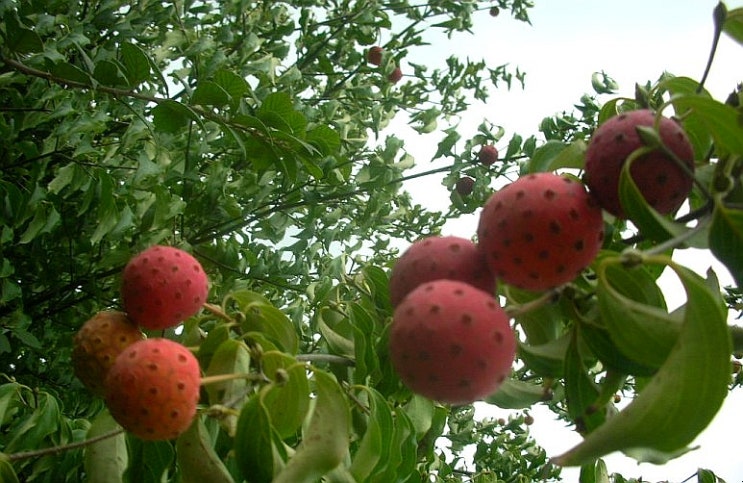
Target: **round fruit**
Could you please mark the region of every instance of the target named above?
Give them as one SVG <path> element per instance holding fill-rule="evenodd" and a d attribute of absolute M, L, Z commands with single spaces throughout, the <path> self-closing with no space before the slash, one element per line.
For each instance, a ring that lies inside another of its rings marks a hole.
<path fill-rule="evenodd" d="M 116 311 L 103 311 L 98 313 L 84 323 L 74 337 L 71 357 L 74 373 L 83 384 L 92 392 L 97 395 L 102 396 L 104 392 L 104 380 L 110 368 L 119 354 L 130 345 L 144 338 L 143 334 L 137 325 L 130 320 L 125 313 Z"/>
<path fill-rule="evenodd" d="M 208 279 L 200 263 L 192 256 L 183 250 L 166 246 L 153 246 L 143 251 L 131 259 L 124 269 L 121 290 L 123 306 L 131 319 L 143 327 L 153 330 L 165 329 L 177 325 L 198 312 L 206 301 L 208 293 Z"/>
<path fill-rule="evenodd" d="M 432 236 L 414 242 L 397 260 L 392 270 L 389 283 L 390 299 L 393 306 L 397 306 L 405 297 L 409 293 L 421 284 L 440 279 L 460 280 L 490 294 L 494 293 L 496 284 L 494 275 L 488 270 L 484 257 L 473 242 L 467 239 L 453 236 Z"/>
<path fill-rule="evenodd" d="M 483 145 L 478 154 L 478 158 L 480 163 L 486 166 L 490 166 L 496 162 L 498 158 L 498 152 L 494 145 Z"/>
<path fill-rule="evenodd" d="M 383 49 L 378 46 L 372 46 L 367 52 L 367 61 L 372 64 L 378 66 L 382 64 Z"/>
<path fill-rule="evenodd" d="M 601 210 L 581 183 L 550 173 L 537 173 L 522 177 L 493 194 L 486 203 L 480 215 L 477 231 L 479 248 L 484 255 L 491 270 L 499 279 L 520 288 L 537 291 L 553 288 L 571 281 L 592 262 L 600 249 L 604 234 Z"/>
<path fill-rule="evenodd" d="M 388 79 L 391 83 L 395 84 L 401 80 L 403 76 L 402 72 L 399 66 L 398 66 L 388 75 Z"/>
<path fill-rule="evenodd" d="M 472 193 L 475 182 L 473 178 L 466 176 L 459 179 L 456 183 L 455 188 L 457 192 L 462 196 L 466 196 Z"/>
<path fill-rule="evenodd" d="M 610 213 L 622 219 L 627 217 L 620 203 L 619 194 L 619 182 L 621 170 L 630 154 L 645 145 L 636 128 L 640 126 L 652 127 L 656 116 L 651 110 L 643 109 L 620 114 L 611 118 L 599 126 L 594 133 L 587 147 L 585 168 L 586 184 L 601 206 Z M 665 146 L 679 158 L 688 169 L 688 173 L 659 148 L 633 161 L 630 171 L 632 178 L 645 199 L 655 210 L 662 214 L 674 213 L 683 203 L 691 191 L 693 182 L 694 158 L 693 148 L 681 126 L 669 118 L 661 117 L 659 125 L 659 135 Z"/>
<path fill-rule="evenodd" d="M 515 356 L 516 338 L 509 324 L 509 318 L 493 296 L 460 281 L 437 280 L 420 286 L 410 293 L 394 312 L 389 338 L 390 359 L 395 370 L 405 385 L 416 393 L 440 402 L 452 404 L 468 404 L 494 393 L 509 375 Z"/>
<path fill-rule="evenodd" d="M 120 354 L 111 368 L 105 382 L 105 400 L 111 414 L 124 429 L 142 439 L 149 440 L 167 440 L 175 438 L 189 427 L 196 413 L 200 387 L 200 371 L 198 362 L 192 353 L 182 345 L 167 339 L 156 338 L 140 341 L 131 345 Z"/>

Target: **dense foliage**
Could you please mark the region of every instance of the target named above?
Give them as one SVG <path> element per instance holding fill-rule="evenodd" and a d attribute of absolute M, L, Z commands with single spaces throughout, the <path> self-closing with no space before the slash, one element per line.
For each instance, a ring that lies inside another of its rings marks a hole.
<path fill-rule="evenodd" d="M 529 0 L 408 2 L 402 1 L 199 2 L 50 1 L 0 0 L 0 319 L 0 480 L 5 481 L 306 481 L 524 481 L 558 479 L 559 465 L 583 465 L 586 481 L 609 481 L 599 457 L 617 449 L 656 463 L 679 455 L 713 417 L 731 385 L 730 355 L 743 349 L 743 334 L 727 324 L 728 307 L 739 307 L 743 247 L 741 90 L 722 102 L 711 98 L 696 80 L 666 76 L 637 90 L 635 99 L 617 98 L 602 105 L 585 96 L 578 118 L 568 115 L 542 122 L 543 139 L 514 135 L 498 162 L 489 167 L 476 162 L 479 147 L 501 139 L 504 130 L 484 122 L 476 136 L 464 140 L 454 121 L 473 102 L 487 100 L 489 89 L 518 87 L 526 78 L 517 68 L 449 57 L 443 67 L 433 69 L 406 58 L 411 49 L 426 47 L 426 30 L 466 36 L 474 15 L 506 14 L 528 23 Z M 475 420 L 472 406 L 448 407 L 413 394 L 400 383 L 387 358 L 387 332 L 392 312 L 387 282 L 400 245 L 439 231 L 446 220 L 480 208 L 502 174 L 580 170 L 592 129 L 618 112 L 642 107 L 674 111 L 693 142 L 698 176 L 688 212 L 675 221 L 652 211 L 625 176 L 621 196 L 633 223 L 607 218 L 603 251 L 583 276 L 559 290 L 533 294 L 501 284 L 499 290 L 523 337 L 511 379 L 486 402 L 512 410 L 545 403 L 587 437 L 583 444 L 552 461 L 529 437 L 523 415 L 507 421 Z M 122 268 L 133 255 L 154 244 L 174 245 L 195 255 L 210 277 L 209 305 L 178 329 L 149 334 L 172 338 L 194 350 L 206 378 L 235 374 L 203 386 L 199 419 L 174 442 L 144 442 L 121 432 L 102 404 L 74 377 L 70 362 L 73 335 L 98 310 L 121 307 L 119 290 Z M 406 174 L 416 163 L 399 135 L 385 129 L 396 116 L 437 148 L 435 158 L 449 158 L 444 183 L 453 190 L 448 213 L 428 211 L 403 190 L 403 182 L 433 173 Z M 734 287 L 720 288 L 713 273 L 703 279 L 670 259 L 673 249 L 688 246 L 707 248 L 736 276 Z M 687 304 L 670 314 L 655 280 L 665 266 L 676 272 L 687 293 Z M 716 31 L 743 41 L 743 13 L 716 9 Z M 637 393 L 633 410 L 617 412 L 613 400 L 617 392 Z M 453 187 L 463 175 L 477 179 L 470 195 L 460 195 Z M 367 51 L 376 44 L 384 48 L 380 66 L 367 61 Z M 596 93 L 612 93 L 612 79 L 597 74 Z M 399 66 L 403 78 L 389 77 Z"/>

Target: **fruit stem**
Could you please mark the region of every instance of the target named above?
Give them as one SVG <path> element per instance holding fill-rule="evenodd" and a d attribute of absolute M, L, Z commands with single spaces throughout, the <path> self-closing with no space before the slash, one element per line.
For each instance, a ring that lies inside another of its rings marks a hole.
<path fill-rule="evenodd" d="M 242 379 L 259 382 L 272 382 L 263 373 L 233 373 L 231 374 L 223 374 L 201 377 L 201 385 L 206 385 L 230 381 L 238 379 Z"/>
<path fill-rule="evenodd" d="M 528 312 L 553 303 L 557 301 L 565 286 L 561 286 L 552 289 L 544 293 L 535 299 L 516 306 L 509 306 L 504 309 L 507 314 L 512 318 L 516 318 Z"/>
<path fill-rule="evenodd" d="M 62 452 L 79 448 L 116 436 L 124 432 L 123 428 L 119 428 L 95 437 L 78 442 L 30 451 L 19 452 L 7 455 L 10 462 L 50 455 L 54 455 Z"/>
<path fill-rule="evenodd" d="M 717 49 L 721 35 L 723 30 L 723 26 L 727 17 L 727 9 L 723 2 L 719 2 L 713 11 L 714 28 L 713 35 L 713 40 L 705 69 L 702 77 L 696 90 L 697 94 L 701 93 L 704 85 L 709 74 Z"/>
<path fill-rule="evenodd" d="M 295 356 L 296 360 L 298 361 L 314 363 L 319 362 L 324 362 L 332 364 L 338 364 L 344 366 L 351 367 L 355 367 L 355 360 L 347 357 L 330 354 L 314 353 L 316 354 L 299 354 Z"/>
<path fill-rule="evenodd" d="M 231 317 L 222 310 L 222 308 L 214 304 L 209 303 L 205 303 L 203 306 L 204 309 L 209 312 L 216 316 L 229 322 L 236 322 Z"/>

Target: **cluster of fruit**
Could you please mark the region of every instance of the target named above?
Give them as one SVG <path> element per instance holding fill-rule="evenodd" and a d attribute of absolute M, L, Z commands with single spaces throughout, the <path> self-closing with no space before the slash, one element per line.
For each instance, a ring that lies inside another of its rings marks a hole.
<path fill-rule="evenodd" d="M 381 66 L 383 62 L 383 58 L 384 50 L 379 46 L 373 46 L 368 50 L 366 54 L 367 62 L 373 65 L 377 66 Z M 396 64 L 393 69 L 388 73 L 387 78 L 390 83 L 395 84 L 401 80 L 403 76 L 401 68 Z"/>
<path fill-rule="evenodd" d="M 453 236 L 432 236 L 413 243 L 400 257 L 393 268 L 390 281 L 390 293 L 394 311 L 389 343 L 391 360 L 402 381 L 414 392 L 444 403 L 466 404 L 494 393 L 510 373 L 515 356 L 516 337 L 509 323 L 509 317 L 496 296 L 496 281 L 530 291 L 545 291 L 571 282 L 594 261 L 604 240 L 603 210 L 620 219 L 627 219 L 619 198 L 620 173 L 627 162 L 631 162 L 629 173 L 649 205 L 662 214 L 674 213 L 687 198 L 692 188 L 694 164 L 693 150 L 684 130 L 673 120 L 655 115 L 651 110 L 637 110 L 618 115 L 606 121 L 594 133 L 586 150 L 585 185 L 577 179 L 552 173 L 536 173 L 523 176 L 493 194 L 482 208 L 477 228 L 477 242 Z M 498 152 L 491 146 L 484 146 L 480 153 L 480 161 L 492 164 Z M 653 136 L 642 134 L 649 129 L 658 133 L 661 142 L 646 141 Z"/>
<path fill-rule="evenodd" d="M 99 312 L 86 322 L 75 335 L 72 357 L 74 372 L 84 385 L 94 393 L 103 397 L 112 416 L 124 429 L 145 440 L 167 440 L 175 438 L 189 427 L 196 413 L 201 380 L 199 363 L 193 354 L 181 344 L 166 338 L 146 338 L 141 329 L 160 330 L 176 326 L 199 311 L 207 300 L 208 290 L 208 279 L 200 263 L 185 251 L 169 246 L 153 246 L 138 254 L 129 261 L 123 271 L 121 293 L 124 312 L 111 310 Z"/>

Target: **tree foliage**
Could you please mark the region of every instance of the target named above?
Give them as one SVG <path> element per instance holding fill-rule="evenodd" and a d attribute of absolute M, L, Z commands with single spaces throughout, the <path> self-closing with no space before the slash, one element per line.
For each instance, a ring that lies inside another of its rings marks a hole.
<path fill-rule="evenodd" d="M 741 333 L 726 323 L 728 307 L 740 307 L 742 139 L 740 89 L 725 102 L 710 98 L 699 81 L 667 75 L 638 89 L 635 98 L 582 97 L 579 112 L 542 121 L 542 139 L 514 134 L 498 163 L 487 168 L 474 162 L 479 146 L 500 140 L 506 131 L 483 120 L 477 134 L 465 140 L 456 123 L 474 101 L 486 101 L 490 89 L 524 85 L 523 71 L 450 56 L 440 68 L 416 64 L 410 52 L 427 47 L 427 30 L 466 36 L 475 15 L 487 15 L 496 6 L 526 23 L 531 2 L 523 0 L 488 2 L 331 1 L 269 2 L 161 2 L 0 0 L 0 265 L 0 452 L 0 479 L 10 481 L 319 481 L 522 481 L 558 479 L 558 464 L 583 465 L 586 481 L 605 481 L 599 457 L 619 449 L 641 460 L 664 461 L 681 453 L 714 416 L 730 385 L 730 356 L 743 348 Z M 387 284 L 400 244 L 439 232 L 448 219 L 479 209 L 502 174 L 581 170 L 585 144 L 595 126 L 618 112 L 644 106 L 673 110 L 691 137 L 699 167 L 689 213 L 674 221 L 654 213 L 625 176 L 621 197 L 635 224 L 607 219 L 608 234 L 601 257 L 579 279 L 555 293 L 533 294 L 503 285 L 499 290 L 523 336 L 512 378 L 486 402 L 514 410 L 545 403 L 587 437 L 581 445 L 552 461 L 529 437 L 522 415 L 506 421 L 474 419 L 472 407 L 451 408 L 411 394 L 396 377 L 387 356 L 387 332 L 392 313 Z M 203 387 L 199 418 L 177 441 L 150 443 L 124 434 L 71 372 L 71 339 L 82 323 L 102 308 L 120 308 L 119 285 L 122 268 L 134 254 L 153 244 L 175 245 L 197 256 L 210 276 L 210 305 L 178 329 L 161 333 L 194 349 L 205 376 L 238 375 Z M 409 173 L 416 163 L 401 135 L 386 128 L 402 118 L 420 138 L 438 146 L 433 159 L 446 158 L 444 185 L 452 189 L 451 208 L 445 214 L 428 210 L 404 191 L 404 183 L 437 171 Z M 707 248 L 733 272 L 737 286 L 721 288 L 712 272 L 704 279 L 670 259 L 672 250 L 689 246 Z M 656 279 L 665 266 L 676 272 L 687 294 L 686 305 L 669 314 Z M 717 31 L 742 41 L 740 10 L 716 9 Z M 617 86 L 604 72 L 593 78 L 596 94 L 612 94 Z M 471 195 L 456 194 L 455 183 L 464 174 L 477 179 Z M 612 398 L 619 392 L 637 393 L 636 401 L 618 413 Z M 384 48 L 380 66 L 367 62 L 366 52 L 374 44 Z M 404 75 L 398 83 L 388 76 L 398 66 Z M 615 436 L 629 427 L 619 445 Z"/>

